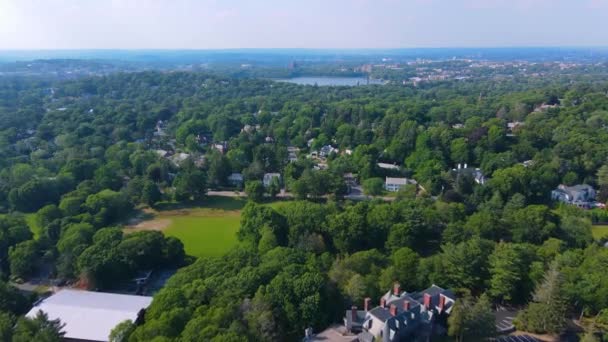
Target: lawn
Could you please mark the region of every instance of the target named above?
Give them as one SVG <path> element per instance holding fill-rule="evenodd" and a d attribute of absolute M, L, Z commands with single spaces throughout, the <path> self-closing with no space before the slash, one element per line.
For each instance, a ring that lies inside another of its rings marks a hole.
<path fill-rule="evenodd" d="M 608 237 L 608 225 L 595 225 L 593 226 L 592 227 L 592 231 L 593 237 L 597 240 L 598 240 L 604 237 Z"/>
<path fill-rule="evenodd" d="M 168 236 L 175 236 L 183 242 L 187 254 L 199 257 L 208 256 L 220 256 L 236 245 L 237 241 L 236 234 L 238 230 L 240 221 L 240 215 L 227 212 L 225 216 L 218 216 L 217 212 L 210 215 L 205 215 L 203 210 L 198 210 L 194 209 L 189 214 L 174 216 L 161 214 L 159 217 L 168 219 L 172 222 L 164 229 L 164 233 Z"/>
<path fill-rule="evenodd" d="M 237 244 L 236 234 L 240 225 L 240 212 L 246 203 L 244 199 L 224 197 L 217 197 L 211 196 L 203 201 L 193 204 L 188 204 L 169 202 L 160 203 L 155 210 L 147 210 L 141 215 L 144 219 L 128 226 L 126 232 L 146 230 L 156 230 L 163 231 L 165 235 L 176 237 L 182 241 L 187 254 L 198 257 L 215 256 L 221 256 Z M 275 201 L 264 204 L 277 209 L 286 202 Z"/>

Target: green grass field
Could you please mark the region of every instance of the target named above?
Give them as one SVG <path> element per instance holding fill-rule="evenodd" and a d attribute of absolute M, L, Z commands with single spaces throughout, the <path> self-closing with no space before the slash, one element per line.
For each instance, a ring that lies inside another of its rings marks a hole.
<path fill-rule="evenodd" d="M 608 225 L 596 225 L 592 226 L 592 231 L 593 237 L 597 240 L 602 239 L 600 238 L 607 237 L 608 235 Z"/>
<path fill-rule="evenodd" d="M 148 219 L 126 228 L 127 232 L 146 230 L 156 230 L 163 231 L 165 235 L 176 237 L 182 241 L 187 254 L 198 257 L 221 256 L 237 244 L 236 234 L 240 225 L 240 212 L 246 203 L 245 199 L 222 197 L 209 197 L 203 201 L 192 204 L 186 204 L 170 202 L 160 203 L 154 211 L 146 211 L 145 215 Z M 286 202 L 277 201 L 264 204 L 276 209 L 280 208 Z"/>
<path fill-rule="evenodd" d="M 237 241 L 236 234 L 238 230 L 240 221 L 240 214 L 226 212 L 222 215 L 218 212 L 211 213 L 207 210 L 203 209 L 193 209 L 186 215 L 159 215 L 160 218 L 170 219 L 171 223 L 164 229 L 164 233 L 168 236 L 173 236 L 181 240 L 184 244 L 185 250 L 187 254 L 198 257 L 211 256 L 220 256 L 236 245 Z"/>

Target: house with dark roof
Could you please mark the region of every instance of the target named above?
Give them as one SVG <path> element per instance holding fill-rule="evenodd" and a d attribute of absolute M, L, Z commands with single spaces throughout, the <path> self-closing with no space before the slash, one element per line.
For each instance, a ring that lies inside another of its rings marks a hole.
<path fill-rule="evenodd" d="M 455 297 L 453 293 L 435 285 L 421 292 L 409 293 L 401 290 L 400 286 L 397 282 L 393 288 L 380 298 L 379 306 L 371 307 L 371 297 L 364 300 L 363 310 L 359 310 L 354 306 L 346 312 L 344 322 L 346 330 L 352 333 L 358 333 L 358 340 L 364 342 L 381 341 L 385 342 L 402 341 L 409 341 L 419 339 L 426 339 L 433 335 L 445 335 L 446 331 L 445 323 L 455 303 Z"/>

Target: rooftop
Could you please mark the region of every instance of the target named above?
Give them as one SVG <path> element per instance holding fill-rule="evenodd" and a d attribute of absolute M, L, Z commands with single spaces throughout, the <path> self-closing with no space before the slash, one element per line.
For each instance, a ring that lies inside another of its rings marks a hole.
<path fill-rule="evenodd" d="M 141 310 L 146 308 L 152 303 L 152 297 L 116 294 L 64 289 L 39 302 L 27 313 L 26 317 L 35 317 L 39 310 L 47 313 L 50 319 L 60 319 L 64 325 L 65 338 L 95 341 L 108 341 L 111 330 L 122 321 L 129 320 L 136 321 Z"/>

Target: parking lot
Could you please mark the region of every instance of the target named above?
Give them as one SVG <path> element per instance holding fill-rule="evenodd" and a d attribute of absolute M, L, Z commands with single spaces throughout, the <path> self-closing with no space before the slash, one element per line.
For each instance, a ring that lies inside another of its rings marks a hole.
<path fill-rule="evenodd" d="M 495 323 L 497 331 L 502 334 L 513 332 L 516 329 L 513 325 L 513 319 L 518 314 L 516 310 L 503 307 L 499 307 L 495 312 Z"/>
<path fill-rule="evenodd" d="M 495 340 L 497 342 L 540 342 L 540 340 L 528 335 L 516 335 L 518 336 L 512 335 L 514 336 L 506 336 L 500 337 Z"/>

